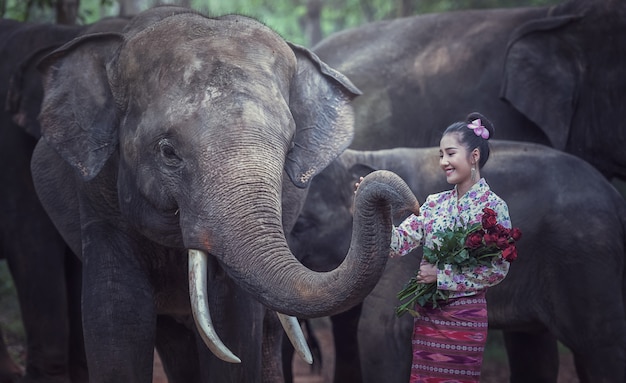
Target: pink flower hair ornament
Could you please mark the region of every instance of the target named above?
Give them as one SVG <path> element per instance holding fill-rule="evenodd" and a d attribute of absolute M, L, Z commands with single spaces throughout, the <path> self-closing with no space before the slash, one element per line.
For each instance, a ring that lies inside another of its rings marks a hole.
<path fill-rule="evenodd" d="M 481 137 L 484 139 L 488 139 L 490 134 L 488 130 L 483 126 L 481 120 L 479 119 L 475 119 L 477 120 L 473 120 L 470 124 L 466 124 L 468 128 L 473 130 L 473 131 L 476 135 Z"/>

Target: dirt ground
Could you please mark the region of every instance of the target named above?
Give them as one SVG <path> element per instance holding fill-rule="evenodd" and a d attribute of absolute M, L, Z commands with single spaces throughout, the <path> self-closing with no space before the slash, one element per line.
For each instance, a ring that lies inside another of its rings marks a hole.
<path fill-rule="evenodd" d="M 332 334 L 330 330 L 330 326 L 326 318 L 321 318 L 315 321 L 314 329 L 322 350 L 322 369 L 321 373 L 313 373 L 309 365 L 298 357 L 294 357 L 294 383 L 332 383 L 332 379 L 334 368 L 334 353 L 332 343 Z M 481 383 L 500 383 L 509 381 L 508 363 L 487 358 L 484 362 L 481 377 Z M 578 383 L 572 360 L 571 354 L 566 353 L 561 356 L 561 363 L 559 373 L 558 383 Z M 163 373 L 158 359 L 158 355 L 155 355 L 155 369 L 153 383 L 167 383 L 167 380 Z"/>

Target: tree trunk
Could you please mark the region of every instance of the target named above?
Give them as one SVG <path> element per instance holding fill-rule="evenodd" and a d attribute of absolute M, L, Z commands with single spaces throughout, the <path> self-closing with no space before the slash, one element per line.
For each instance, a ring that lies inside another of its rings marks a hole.
<path fill-rule="evenodd" d="M 76 24 L 77 17 L 80 4 L 80 0 L 56 0 L 56 23 L 59 24 L 72 25 Z"/>
<path fill-rule="evenodd" d="M 397 15 L 397 17 L 405 17 L 410 16 L 414 14 L 414 6 L 412 1 L 410 0 L 400 0 Z"/>
<path fill-rule="evenodd" d="M 375 6 L 372 2 L 368 0 L 365 0 L 360 2 L 363 15 L 366 22 L 370 22 L 374 21 L 375 15 Z"/>
<path fill-rule="evenodd" d="M 323 6 L 323 0 L 307 0 L 306 4 L 307 10 L 304 22 L 304 31 L 305 37 L 309 47 L 313 46 L 321 40 L 323 36 L 322 35 L 320 19 L 321 13 Z"/>
<path fill-rule="evenodd" d="M 118 0 L 120 7 L 119 16 L 124 17 L 133 16 L 139 13 L 148 8 L 148 3 L 144 0 Z"/>

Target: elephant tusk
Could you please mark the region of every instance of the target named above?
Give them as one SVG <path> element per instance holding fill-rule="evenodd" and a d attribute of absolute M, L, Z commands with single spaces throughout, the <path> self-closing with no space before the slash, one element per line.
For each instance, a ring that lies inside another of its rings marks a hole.
<path fill-rule="evenodd" d="M 190 249 L 188 252 L 189 260 L 189 289 L 193 316 L 198 330 L 204 342 L 216 357 L 224 361 L 234 363 L 241 363 L 241 360 L 235 355 L 225 346 L 216 333 L 211 319 L 206 291 L 207 291 L 207 254 L 202 251 Z"/>
<path fill-rule="evenodd" d="M 280 313 L 277 312 L 278 317 L 284 329 L 294 348 L 303 360 L 309 364 L 313 364 L 313 358 L 307 343 L 304 337 L 301 326 L 297 319 L 297 318 Z"/>

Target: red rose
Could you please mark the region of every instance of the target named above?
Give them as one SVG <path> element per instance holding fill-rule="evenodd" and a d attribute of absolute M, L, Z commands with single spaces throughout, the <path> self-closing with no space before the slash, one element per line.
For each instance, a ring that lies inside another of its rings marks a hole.
<path fill-rule="evenodd" d="M 516 241 L 520 240 L 522 236 L 522 233 L 520 229 L 518 228 L 513 228 L 511 232 L 511 234 L 512 238 Z"/>
<path fill-rule="evenodd" d="M 510 247 L 510 245 L 509 240 L 507 236 L 498 236 L 496 242 L 496 246 L 500 249 L 505 249 L 509 247 Z"/>
<path fill-rule="evenodd" d="M 483 235 L 482 231 L 476 231 L 470 234 L 469 234 L 466 240 L 465 247 L 466 247 L 470 249 L 475 249 L 481 246 L 482 245 Z"/>
<path fill-rule="evenodd" d="M 485 207 L 483 210 L 484 215 L 489 216 L 493 216 L 495 217 L 497 215 L 495 211 L 489 208 Z"/>
<path fill-rule="evenodd" d="M 504 249 L 502 253 L 502 257 L 509 262 L 514 262 L 517 258 L 517 252 L 516 247 L 513 245 Z"/>
<path fill-rule="evenodd" d="M 498 239 L 498 235 L 493 233 L 486 233 L 484 236 L 485 244 L 488 246 L 495 245 Z"/>
<path fill-rule="evenodd" d="M 484 209 L 485 213 L 482 218 L 482 224 L 483 228 L 487 230 L 492 228 L 497 225 L 497 220 L 494 211 L 494 214 L 488 213 L 487 210 L 493 212 L 493 210 L 486 208 Z"/>
<path fill-rule="evenodd" d="M 506 236 L 506 237 L 510 236 L 510 230 L 500 224 L 497 224 L 490 228 L 489 232 L 493 233 L 499 236 Z"/>

